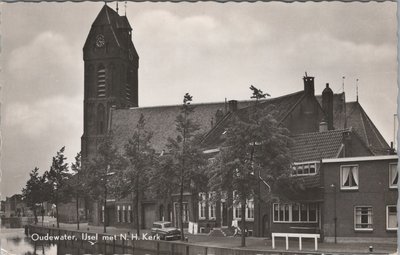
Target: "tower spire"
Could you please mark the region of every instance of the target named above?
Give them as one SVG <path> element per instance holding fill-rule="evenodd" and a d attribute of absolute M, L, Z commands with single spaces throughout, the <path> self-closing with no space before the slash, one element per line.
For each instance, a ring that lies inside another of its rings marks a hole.
<path fill-rule="evenodd" d="M 126 0 L 125 2 L 125 6 L 124 4 L 125 10 L 125 16 L 126 16 L 127 2 Z"/>

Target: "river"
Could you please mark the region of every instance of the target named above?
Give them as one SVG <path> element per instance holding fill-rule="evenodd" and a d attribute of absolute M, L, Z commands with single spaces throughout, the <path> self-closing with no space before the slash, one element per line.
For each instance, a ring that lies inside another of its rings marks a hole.
<path fill-rule="evenodd" d="M 90 247 L 83 245 L 79 242 L 56 242 L 51 243 L 47 241 L 33 241 L 32 238 L 25 235 L 24 229 L 20 228 L 10 229 L 2 228 L 0 233 L 1 255 L 65 255 L 69 254 L 73 255 L 86 254 L 132 254 L 132 250 L 119 248 L 118 250 L 112 250 L 112 247 L 106 246 L 94 245 Z M 151 255 L 151 253 L 135 250 L 135 255 L 143 255 L 147 254 Z"/>

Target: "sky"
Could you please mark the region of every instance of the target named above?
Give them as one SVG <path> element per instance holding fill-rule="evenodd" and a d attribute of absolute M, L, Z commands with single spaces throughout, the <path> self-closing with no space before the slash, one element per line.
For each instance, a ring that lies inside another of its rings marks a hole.
<path fill-rule="evenodd" d="M 184 94 L 189 91 L 196 103 L 221 101 L 234 99 L 239 100 L 249 99 L 251 84 L 275 97 L 302 90 L 304 73 L 315 77 L 315 94 L 321 94 L 327 82 L 336 94 L 342 92 L 343 75 L 346 101 L 356 101 L 356 79 L 359 79 L 359 102 L 388 142 L 393 140 L 394 115 L 397 105 L 397 35 L 396 2 L 373 3 L 281 3 L 277 2 L 237 3 L 129 3 L 124 8 L 124 2 L 119 2 L 119 14 L 126 14 L 133 29 L 133 41 L 140 57 L 139 78 L 139 106 L 149 106 L 179 104 Z M 1 186 L 2 198 L 22 191 L 32 169 L 39 167 L 41 174 L 50 168 L 52 158 L 62 146 L 66 146 L 66 154 L 70 162 L 80 150 L 80 138 L 83 133 L 83 66 L 82 49 L 91 25 L 104 3 L 85 2 L 81 3 L 1 3 L 1 131 L 2 141 L 1 164 L 2 175 Z M 112 8 L 116 8 L 116 2 L 107 4 Z"/>

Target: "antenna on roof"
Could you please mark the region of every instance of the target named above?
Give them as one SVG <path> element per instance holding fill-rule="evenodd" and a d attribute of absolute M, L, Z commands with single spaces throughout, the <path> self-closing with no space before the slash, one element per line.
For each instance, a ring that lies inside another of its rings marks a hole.
<path fill-rule="evenodd" d="M 359 80 L 357 77 L 356 82 L 356 100 L 358 103 L 358 84 Z"/>
<path fill-rule="evenodd" d="M 342 76 L 342 92 L 344 92 L 344 86 L 345 76 Z"/>
<path fill-rule="evenodd" d="M 116 3 L 116 9 L 117 15 L 119 10 L 118 5 L 118 0 Z"/>
<path fill-rule="evenodd" d="M 125 10 L 125 16 L 126 16 L 127 2 L 126 0 L 125 2 L 125 6 L 124 4 Z"/>

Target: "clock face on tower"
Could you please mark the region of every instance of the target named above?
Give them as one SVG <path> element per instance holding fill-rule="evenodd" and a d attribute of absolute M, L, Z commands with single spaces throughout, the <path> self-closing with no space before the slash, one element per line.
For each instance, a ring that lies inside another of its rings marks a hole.
<path fill-rule="evenodd" d="M 96 46 L 100 48 L 104 46 L 105 44 L 105 40 L 104 35 L 100 34 L 99 33 L 96 37 Z"/>

